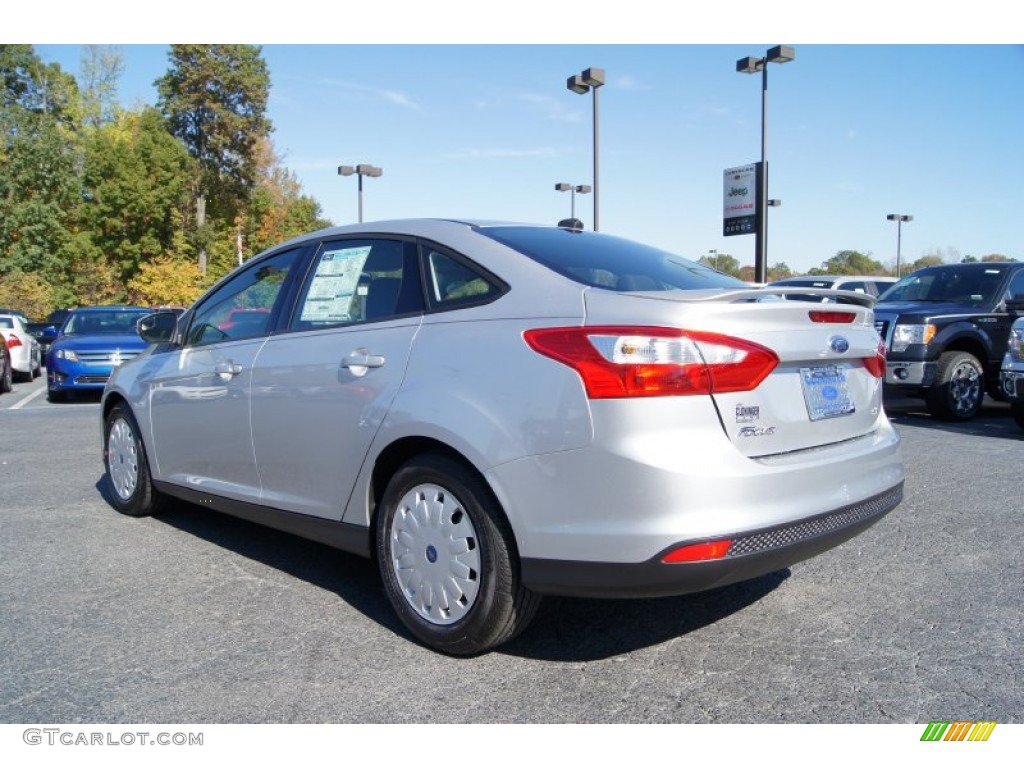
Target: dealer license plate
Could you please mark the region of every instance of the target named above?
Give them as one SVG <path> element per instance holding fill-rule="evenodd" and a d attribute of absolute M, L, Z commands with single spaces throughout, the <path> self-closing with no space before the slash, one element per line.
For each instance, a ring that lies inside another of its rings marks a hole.
<path fill-rule="evenodd" d="M 804 395 L 810 420 L 814 421 L 847 415 L 855 412 L 855 407 L 849 392 L 844 368 L 836 365 L 801 368 L 800 371 Z"/>

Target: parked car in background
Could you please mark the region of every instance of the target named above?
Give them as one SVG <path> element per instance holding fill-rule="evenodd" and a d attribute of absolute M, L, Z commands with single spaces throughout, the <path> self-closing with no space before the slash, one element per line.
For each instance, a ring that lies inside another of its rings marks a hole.
<path fill-rule="evenodd" d="M 767 286 L 790 287 L 801 287 L 818 290 L 842 290 L 866 294 L 876 298 L 897 282 L 897 278 L 873 276 L 823 275 L 809 275 L 782 279 L 770 282 Z M 816 302 L 828 302 L 837 301 L 841 303 L 843 299 L 813 292 L 804 294 L 792 293 L 787 294 L 786 299 Z"/>
<path fill-rule="evenodd" d="M 10 355 L 13 376 L 19 380 L 30 381 L 38 377 L 41 372 L 42 362 L 39 341 L 26 329 L 30 321 L 25 315 L 15 310 L 0 310 L 0 331 Z"/>
<path fill-rule="evenodd" d="M 50 347 L 57 336 L 61 326 L 71 310 L 67 309 L 60 309 L 52 311 L 45 321 L 28 323 L 28 331 L 36 338 L 40 345 L 41 360 L 45 364 Z"/>
<path fill-rule="evenodd" d="M 1012 325 L 1007 345 L 1007 349 L 1001 365 L 1001 386 L 1010 404 L 1011 413 L 1016 423 L 1020 428 L 1024 430 L 1024 317 L 1019 317 Z M 1024 305 L 1024 301 L 1019 302 Z M 1020 307 L 1024 311 L 1024 306 Z"/>
<path fill-rule="evenodd" d="M 51 402 L 64 401 L 69 393 L 88 391 L 101 392 L 113 370 L 122 363 L 135 357 L 148 346 L 137 333 L 137 321 L 152 312 L 146 307 L 122 306 L 77 308 L 69 314 L 49 351 L 47 359 L 47 395 Z"/>
<path fill-rule="evenodd" d="M 953 421 L 968 421 L 979 413 L 986 393 L 997 400 L 1005 397 L 1000 382 L 1000 367 L 1004 357 L 1011 326 L 1019 313 L 1011 305 L 1014 297 L 1024 295 L 1024 262 L 976 262 L 931 266 L 913 272 L 883 294 L 875 307 L 876 326 L 888 349 L 885 380 L 886 390 L 902 397 L 922 397 L 933 417 Z"/>
<path fill-rule="evenodd" d="M 868 296 L 845 307 L 759 301 L 766 292 L 665 251 L 601 233 L 556 227 L 417 219 L 340 227 L 297 238 L 251 259 L 207 292 L 184 315 L 154 314 L 139 324 L 149 349 L 113 372 L 102 400 L 103 457 L 112 504 L 126 515 L 146 515 L 173 497 L 267 524 L 375 559 L 391 606 L 411 633 L 426 645 L 450 654 L 478 654 L 509 640 L 529 623 L 543 594 L 601 597 L 646 597 L 694 592 L 760 576 L 825 551 L 869 527 L 900 503 L 904 479 L 898 436 L 881 406 L 884 365 Z"/>

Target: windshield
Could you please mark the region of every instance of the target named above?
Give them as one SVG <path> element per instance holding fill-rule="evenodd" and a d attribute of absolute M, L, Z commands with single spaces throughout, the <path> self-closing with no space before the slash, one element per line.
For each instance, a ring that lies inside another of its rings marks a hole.
<path fill-rule="evenodd" d="M 62 331 L 65 335 L 76 334 L 131 334 L 136 333 L 136 324 L 138 320 L 151 313 L 147 310 L 111 310 L 107 311 L 74 312 L 70 315 Z"/>
<path fill-rule="evenodd" d="M 677 289 L 745 289 L 749 286 L 740 280 L 715 271 L 698 263 L 656 248 L 621 238 L 593 232 L 577 232 L 556 228 L 513 226 L 482 227 L 479 232 L 521 253 L 560 274 L 582 284 L 613 291 L 665 291 Z"/>
<path fill-rule="evenodd" d="M 907 301 L 950 302 L 976 305 L 993 303 L 1004 278 L 1007 268 L 1003 266 L 981 267 L 952 267 L 926 268 L 906 276 L 880 296 L 879 301 Z"/>

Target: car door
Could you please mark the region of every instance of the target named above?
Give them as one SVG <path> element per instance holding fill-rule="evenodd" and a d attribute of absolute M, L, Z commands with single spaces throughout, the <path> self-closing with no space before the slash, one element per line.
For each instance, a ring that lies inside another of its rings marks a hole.
<path fill-rule="evenodd" d="M 323 242 L 298 297 L 288 332 L 268 339 L 259 353 L 252 377 L 252 425 L 256 465 L 263 485 L 262 504 L 327 519 L 340 519 L 369 447 L 403 380 L 411 346 L 421 321 L 424 302 L 414 243 L 398 239 L 364 238 Z"/>
<path fill-rule="evenodd" d="M 212 494 L 255 503 L 259 500 L 260 484 L 253 453 L 250 419 L 250 404 L 253 362 L 275 326 L 300 250 L 290 250 L 260 261 L 239 273 L 202 301 L 187 321 L 184 344 L 178 349 L 152 357 L 160 362 L 151 375 L 149 395 L 153 443 L 158 475 L 163 480 Z"/>

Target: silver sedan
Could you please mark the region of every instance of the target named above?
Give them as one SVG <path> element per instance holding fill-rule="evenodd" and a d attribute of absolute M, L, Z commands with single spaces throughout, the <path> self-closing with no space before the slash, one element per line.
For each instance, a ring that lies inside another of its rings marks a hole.
<path fill-rule="evenodd" d="M 388 599 L 412 635 L 436 650 L 459 655 L 481 653 L 509 640 L 526 627 L 544 594 L 599 597 L 646 597 L 699 591 L 769 573 L 836 546 L 880 519 L 901 501 L 904 478 L 899 441 L 881 406 L 884 349 L 874 328 L 870 296 L 840 306 L 776 300 L 788 289 L 757 289 L 663 250 L 604 234 L 536 225 L 411 219 L 334 228 L 299 238 L 263 253 L 222 280 L 182 315 L 155 314 L 139 323 L 149 350 L 116 370 L 105 389 L 102 409 L 104 458 L 115 507 L 127 515 L 145 515 L 179 499 L 250 519 L 376 559 Z"/>

